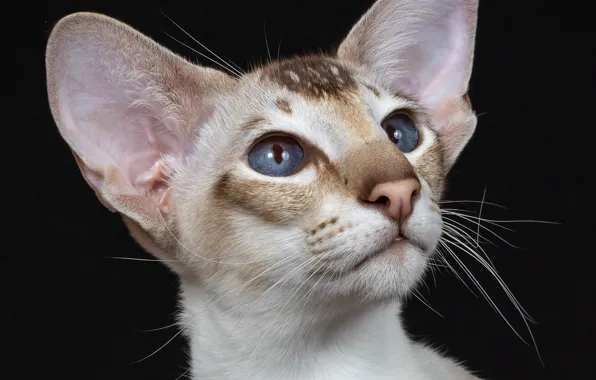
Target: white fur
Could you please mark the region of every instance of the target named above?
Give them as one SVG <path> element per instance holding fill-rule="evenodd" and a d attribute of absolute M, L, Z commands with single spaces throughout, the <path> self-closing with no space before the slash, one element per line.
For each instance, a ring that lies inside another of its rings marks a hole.
<path fill-rule="evenodd" d="M 283 301 L 286 295 L 280 294 L 268 295 L 256 303 L 249 314 L 228 312 L 227 305 L 212 304 L 212 296 L 196 285 L 182 283 L 182 296 L 185 309 L 181 319 L 192 345 L 192 377 L 198 380 L 224 379 L 231 380 L 261 380 L 266 379 L 305 380 L 458 380 L 471 378 L 462 368 L 433 350 L 411 341 L 405 332 L 398 316 L 400 306 L 397 302 L 363 307 L 336 319 L 323 321 L 309 313 L 302 313 L 298 310 L 280 315 L 276 310 L 271 310 L 271 304 Z"/>
<path fill-rule="evenodd" d="M 429 183 L 420 177 L 421 190 L 406 221 L 398 223 L 350 189 L 338 172 L 365 174 L 402 156 L 388 140 L 379 123 L 393 110 L 414 105 L 431 113 L 430 120 L 444 120 L 444 125 L 418 123 L 423 143 L 406 157 L 414 165 L 438 139 L 433 129 L 444 138 L 453 124 L 451 102 L 464 96 L 471 67 L 476 2 L 472 0 L 379 0 L 356 27 L 339 49 L 339 59 L 369 82 L 380 84 L 380 98 L 368 94 L 351 103 L 315 100 L 285 89 L 281 85 L 258 80 L 258 70 L 237 81 L 213 70 L 194 67 L 122 24 L 101 16 L 85 14 L 68 18 L 55 28 L 48 46 L 47 61 L 50 104 L 61 133 L 76 154 L 85 178 L 107 205 L 141 227 L 130 226 L 132 234 L 157 257 L 178 259 L 172 267 L 181 277 L 181 323 L 191 343 L 191 371 L 194 379 L 259 380 L 277 379 L 292 380 L 471 379 L 475 378 L 453 361 L 410 340 L 399 319 L 400 301 L 418 285 L 442 233 L 442 219 Z M 263 133 L 284 132 L 319 149 L 334 168 L 316 188 L 320 166 L 312 164 L 293 176 L 273 178 L 257 173 L 246 164 L 247 150 Z M 245 188 L 245 197 L 277 197 L 258 190 L 294 186 L 278 197 L 289 205 L 298 193 L 307 204 L 285 209 L 286 204 L 272 203 L 276 218 L 265 219 L 254 206 L 213 194 L 224 174 Z M 281 97 L 291 105 L 291 116 L 274 105 Z M 245 124 L 257 116 L 264 124 L 247 131 Z M 379 148 L 379 162 L 362 158 L 358 153 L 372 154 Z M 394 95 L 403 91 L 417 100 L 407 100 Z M 340 66 L 331 66 L 331 72 L 341 80 Z M 302 81 L 296 72 L 287 73 L 294 82 Z M 386 176 L 373 181 L 396 181 L 395 176 Z M 247 210 L 226 209 L 228 203 Z M 441 117 L 431 114 L 441 109 Z"/>

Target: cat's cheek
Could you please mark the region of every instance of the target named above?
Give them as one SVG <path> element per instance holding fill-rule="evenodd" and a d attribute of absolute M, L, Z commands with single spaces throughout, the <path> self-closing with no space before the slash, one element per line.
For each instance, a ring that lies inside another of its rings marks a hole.
<path fill-rule="evenodd" d="M 440 208 L 434 200 L 434 195 L 429 183 L 422 178 L 420 178 L 422 189 L 421 195 L 414 204 L 414 210 L 404 226 L 404 232 L 407 237 L 418 245 L 425 255 L 430 255 L 436 248 L 441 237 L 443 225 Z"/>
<path fill-rule="evenodd" d="M 444 190 L 446 171 L 444 168 L 443 159 L 443 154 L 441 146 L 437 141 L 434 144 L 428 147 L 428 149 L 417 158 L 413 165 L 415 171 L 420 180 L 426 182 L 428 188 L 429 196 L 434 199 L 440 199 Z"/>
<path fill-rule="evenodd" d="M 247 213 L 258 216 L 263 222 L 279 225 L 293 224 L 297 217 L 303 216 L 312 206 L 313 200 L 317 198 L 317 189 L 315 185 L 277 182 L 241 178 L 230 172 L 221 177 L 215 187 L 214 195 L 220 199 L 226 205 L 229 210 L 242 210 Z"/>

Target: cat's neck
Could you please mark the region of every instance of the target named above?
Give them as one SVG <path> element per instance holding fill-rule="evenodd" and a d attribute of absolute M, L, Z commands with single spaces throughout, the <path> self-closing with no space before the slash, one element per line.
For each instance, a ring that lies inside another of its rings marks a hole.
<path fill-rule="evenodd" d="M 398 318 L 399 305 L 395 303 L 362 306 L 340 315 L 329 313 L 325 318 L 311 309 L 288 301 L 287 295 L 281 305 L 288 304 L 280 313 L 279 299 L 273 294 L 262 294 L 245 304 L 231 304 L 231 299 L 225 295 L 208 293 L 198 285 L 182 284 L 183 310 L 181 323 L 186 327 L 191 346 L 191 363 L 194 379 L 285 379 L 289 380 L 308 379 L 312 380 L 395 379 L 396 374 L 417 372 L 412 344 L 407 338 Z"/>

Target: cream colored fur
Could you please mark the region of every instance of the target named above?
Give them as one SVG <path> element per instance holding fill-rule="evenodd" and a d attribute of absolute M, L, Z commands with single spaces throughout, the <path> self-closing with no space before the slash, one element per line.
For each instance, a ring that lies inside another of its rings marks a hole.
<path fill-rule="evenodd" d="M 476 119 L 466 94 L 472 66 L 477 4 L 474 0 L 378 0 L 340 46 L 336 55 L 299 57 L 266 65 L 240 77 L 192 65 L 122 23 L 102 15 L 86 13 L 71 14 L 56 25 L 49 39 L 46 57 L 49 103 L 59 131 L 74 153 L 83 175 L 105 206 L 122 215 L 134 239 L 180 276 L 182 313 L 179 321 L 191 343 L 190 373 L 194 379 L 285 379 L 289 380 L 424 379 L 476 379 L 464 366 L 410 339 L 400 323 L 401 300 L 418 285 L 441 236 L 442 222 L 438 204 L 448 172 L 475 129 Z M 270 132 L 294 136 L 305 144 L 305 166 L 289 177 L 268 177 L 253 170 L 247 162 L 247 153 L 257 139 Z M 412 215 L 402 225 L 395 222 L 378 207 L 362 202 L 363 191 L 384 181 L 390 182 L 408 171 L 422 184 L 420 194 L 414 199 Z M 379 123 L 397 109 L 411 114 L 422 138 L 414 152 L 403 154 L 388 140 Z M 355 270 L 355 265 L 365 259 L 369 260 Z"/>

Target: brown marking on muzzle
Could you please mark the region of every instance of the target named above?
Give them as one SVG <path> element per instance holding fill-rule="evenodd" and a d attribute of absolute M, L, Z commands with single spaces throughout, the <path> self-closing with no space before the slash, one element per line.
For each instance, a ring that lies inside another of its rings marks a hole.
<path fill-rule="evenodd" d="M 392 144 L 388 141 L 377 140 L 357 147 L 349 152 L 342 167 L 342 171 L 344 182 L 357 195 L 359 199 L 368 199 L 371 191 L 378 184 L 397 181 L 409 178 L 417 178 L 413 168 L 405 156 Z"/>

